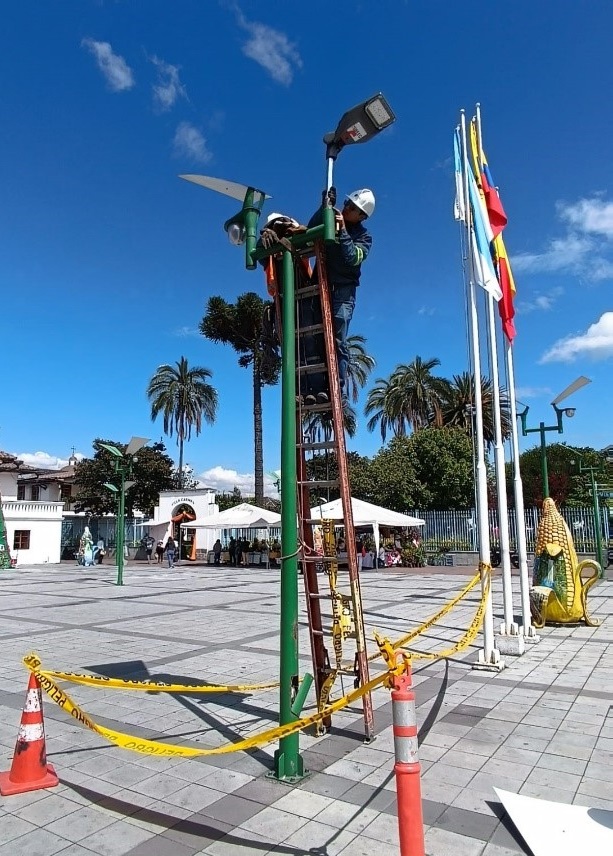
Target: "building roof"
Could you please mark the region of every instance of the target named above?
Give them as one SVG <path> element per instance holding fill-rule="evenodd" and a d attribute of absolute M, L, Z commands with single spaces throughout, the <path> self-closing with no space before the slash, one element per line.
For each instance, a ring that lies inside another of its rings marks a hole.
<path fill-rule="evenodd" d="M 33 468 L 27 467 L 23 461 L 13 454 L 0 450 L 0 471 L 9 472 L 31 472 Z"/>
<path fill-rule="evenodd" d="M 53 482 L 66 483 L 74 483 L 75 476 L 74 473 L 75 468 L 73 464 L 69 464 L 58 470 L 44 468 L 37 468 L 31 467 L 26 470 L 28 477 L 22 479 L 19 476 L 17 481 L 22 480 L 31 483 L 49 483 Z"/>

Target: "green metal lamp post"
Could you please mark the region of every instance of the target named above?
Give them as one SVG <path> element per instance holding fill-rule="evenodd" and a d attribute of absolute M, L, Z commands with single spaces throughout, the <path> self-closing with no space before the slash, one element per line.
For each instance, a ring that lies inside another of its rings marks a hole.
<path fill-rule="evenodd" d="M 125 492 L 136 483 L 125 479 L 131 477 L 133 464 L 137 461 L 135 453 L 150 441 L 146 438 L 132 437 L 124 453 L 114 445 L 101 443 L 100 446 L 114 456 L 115 472 L 119 478 L 119 486 L 112 483 L 105 483 L 104 487 L 116 494 L 118 503 L 116 535 L 117 573 L 116 585 L 123 585 L 125 532 Z"/>
<path fill-rule="evenodd" d="M 604 572 L 602 533 L 601 529 L 600 508 L 598 490 L 598 485 L 595 479 L 595 471 L 602 469 L 596 466 L 583 466 L 581 457 L 578 453 L 578 465 L 579 473 L 589 472 L 591 486 L 596 548 L 596 557 L 601 569 L 601 576 Z"/>
<path fill-rule="evenodd" d="M 281 253 L 283 258 L 282 315 L 282 414 L 281 437 L 281 539 L 282 547 L 280 583 L 280 688 L 279 725 L 286 725 L 297 721 L 313 678 L 307 674 L 299 685 L 298 634 L 298 571 L 297 500 L 296 487 L 297 473 L 295 447 L 296 439 L 296 407 L 295 400 L 296 378 L 296 330 L 294 264 L 292 252 L 279 243 L 268 249 L 256 246 L 258 221 L 263 204 L 268 197 L 262 190 L 206 176 L 183 175 L 182 178 L 242 201 L 242 209 L 223 224 L 230 242 L 237 245 L 245 244 L 245 261 L 247 269 L 253 270 L 261 259 Z M 395 117 L 382 95 L 378 94 L 344 114 L 335 132 L 324 136 L 328 164 L 327 189 L 332 185 L 332 164 L 344 146 L 369 140 L 394 121 Z M 273 776 L 279 780 L 294 781 L 304 776 L 304 763 L 299 751 L 299 732 L 281 738 L 274 756 Z M 332 244 L 336 239 L 334 209 L 328 205 L 323 209 L 323 224 L 291 238 L 292 249 L 298 249 L 319 239 Z"/>
<path fill-rule="evenodd" d="M 543 490 L 543 498 L 549 498 L 548 467 L 547 463 L 546 442 L 546 433 L 552 431 L 563 434 L 563 415 L 572 418 L 576 412 L 575 408 L 560 409 L 557 405 L 576 391 L 592 381 L 588 378 L 581 376 L 559 394 L 551 403 L 557 418 L 557 424 L 548 426 L 541 421 L 538 428 L 528 428 L 526 422 L 529 409 L 528 405 L 520 414 L 522 429 L 522 435 L 526 436 L 531 433 L 540 433 L 541 467 Z"/>

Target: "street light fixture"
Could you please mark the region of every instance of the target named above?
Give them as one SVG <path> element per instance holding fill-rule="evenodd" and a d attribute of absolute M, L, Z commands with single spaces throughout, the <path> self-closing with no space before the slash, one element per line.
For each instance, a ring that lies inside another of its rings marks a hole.
<path fill-rule="evenodd" d="M 123 585 L 125 526 L 125 492 L 136 483 L 125 478 L 131 478 L 133 465 L 137 462 L 136 452 L 150 441 L 146 438 L 138 437 L 132 437 L 126 448 L 125 452 L 110 444 L 100 443 L 100 447 L 109 452 L 114 457 L 115 472 L 119 477 L 120 484 L 104 483 L 105 487 L 118 496 L 118 507 L 116 533 L 117 575 L 116 585 Z"/>
<path fill-rule="evenodd" d="M 522 435 L 526 436 L 531 433 L 540 433 L 541 465 L 543 489 L 543 498 L 549 498 L 548 469 L 546 451 L 546 432 L 555 431 L 559 434 L 563 434 L 563 417 L 572 418 L 576 412 L 576 408 L 569 408 L 561 409 L 557 405 L 578 390 L 592 381 L 584 376 L 580 376 L 560 393 L 551 403 L 558 421 L 555 425 L 547 426 L 541 421 L 538 428 L 528 428 L 526 422 L 529 409 L 528 405 L 520 414 L 522 429 Z"/>
<path fill-rule="evenodd" d="M 282 549 L 280 595 L 280 649 L 279 724 L 283 726 L 296 721 L 296 704 L 302 695 L 296 692 L 299 670 L 297 625 L 299 616 L 298 581 L 297 501 L 296 490 L 297 473 L 296 458 L 296 341 L 294 259 L 290 249 L 279 244 L 256 249 L 258 220 L 267 194 L 253 186 L 248 187 L 205 176 L 181 175 L 183 179 L 242 201 L 242 208 L 236 215 L 225 222 L 224 227 L 232 243 L 240 243 L 244 236 L 246 267 L 254 270 L 259 260 L 281 252 L 283 274 L 281 400 L 281 533 Z M 344 114 L 335 131 L 324 138 L 328 163 L 328 191 L 332 184 L 333 163 L 344 145 L 367 142 L 396 119 L 384 96 L 379 93 Z M 303 760 L 299 751 L 299 736 L 297 732 L 280 738 L 274 757 L 274 777 L 281 780 L 294 781 L 304 776 Z M 323 223 L 291 238 L 291 249 L 299 248 L 320 239 L 327 243 L 336 242 L 335 218 L 332 206 L 326 205 L 323 211 Z"/>
<path fill-rule="evenodd" d="M 595 471 L 599 471 L 601 468 L 597 466 L 584 466 L 582 462 L 582 457 L 578 451 L 576 451 L 578 462 L 578 469 L 579 473 L 589 472 L 590 476 L 594 522 L 595 539 L 596 543 L 596 554 L 597 560 L 600 566 L 600 575 L 602 576 L 604 572 L 603 549 L 598 490 L 598 486 L 595 480 Z M 575 464 L 575 460 L 570 460 L 571 465 Z"/>

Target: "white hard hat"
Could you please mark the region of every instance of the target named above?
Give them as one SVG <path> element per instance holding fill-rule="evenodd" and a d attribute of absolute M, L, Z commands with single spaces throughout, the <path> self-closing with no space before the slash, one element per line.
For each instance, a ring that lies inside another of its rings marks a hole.
<path fill-rule="evenodd" d="M 281 220 L 287 221 L 294 226 L 298 226 L 300 224 L 298 222 L 289 216 L 281 213 L 273 212 L 267 216 L 266 222 L 266 226 L 268 226 L 273 222 L 280 219 Z"/>
<path fill-rule="evenodd" d="M 347 198 L 349 200 L 364 213 L 369 217 L 373 214 L 375 206 L 375 198 L 373 192 L 369 189 L 363 188 L 350 193 Z"/>
<path fill-rule="evenodd" d="M 266 221 L 266 225 L 267 225 L 277 219 L 282 218 L 286 215 L 276 212 L 272 212 L 272 213 L 268 215 Z"/>

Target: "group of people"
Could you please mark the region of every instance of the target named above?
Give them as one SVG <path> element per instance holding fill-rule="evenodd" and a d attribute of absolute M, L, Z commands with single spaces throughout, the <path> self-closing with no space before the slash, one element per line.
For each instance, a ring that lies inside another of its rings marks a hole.
<path fill-rule="evenodd" d="M 368 548 L 359 533 L 356 538 L 356 552 L 358 564 L 358 570 L 391 567 L 401 565 L 402 561 L 401 546 L 400 541 L 395 541 L 393 546 L 386 549 L 384 545 L 380 546 L 376 554 L 373 547 Z M 346 557 L 347 553 L 346 543 L 344 537 L 340 536 L 337 541 L 336 545 L 337 557 Z"/>
<path fill-rule="evenodd" d="M 155 549 L 156 559 L 158 564 L 162 564 L 164 559 L 164 554 L 166 554 L 169 568 L 173 568 L 176 556 L 176 544 L 173 538 L 169 537 L 165 543 L 161 540 L 156 541 L 151 535 L 147 535 L 142 539 L 141 544 L 144 547 L 148 565 L 152 561 L 154 545 Z"/>

